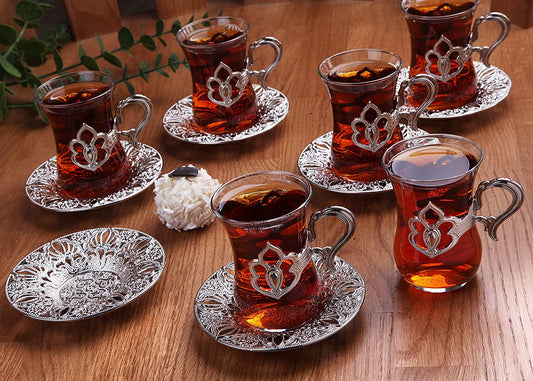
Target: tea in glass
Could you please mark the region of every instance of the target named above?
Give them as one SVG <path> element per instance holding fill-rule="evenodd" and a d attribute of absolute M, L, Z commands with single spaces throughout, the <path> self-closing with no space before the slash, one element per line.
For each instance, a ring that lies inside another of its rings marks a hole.
<path fill-rule="evenodd" d="M 403 278 L 410 284 L 425 291 L 434 292 L 446 292 L 462 287 L 475 275 L 481 262 L 482 250 L 481 240 L 475 222 L 483 222 L 494 240 L 497 227 L 521 206 L 523 198 L 523 191 L 519 184 L 510 179 L 498 178 L 481 184 L 474 193 L 475 175 L 483 157 L 482 149 L 470 140 L 458 136 L 441 134 L 405 140 L 394 145 L 385 153 L 383 161 L 394 188 L 397 201 L 397 225 L 394 244 L 394 254 L 397 266 Z M 514 199 L 507 211 L 496 217 L 487 217 L 473 215 L 481 205 L 481 195 L 484 190 L 493 187 L 501 187 L 509 191 Z"/>

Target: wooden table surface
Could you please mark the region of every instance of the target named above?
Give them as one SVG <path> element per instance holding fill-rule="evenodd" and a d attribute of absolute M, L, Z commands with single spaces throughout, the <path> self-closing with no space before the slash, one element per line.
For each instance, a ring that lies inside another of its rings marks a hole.
<path fill-rule="evenodd" d="M 75 213 L 57 213 L 40 208 L 29 201 L 24 190 L 27 177 L 39 164 L 55 154 L 52 133 L 32 112 L 13 109 L 0 125 L 2 156 L 0 163 L 2 205 L 0 212 L 2 251 L 0 258 L 0 278 L 4 283 L 13 267 L 32 250 L 53 239 L 75 231 L 106 226 L 136 229 L 156 237 L 166 251 L 166 267 L 160 279 L 149 292 L 119 310 L 83 321 L 63 323 L 46 322 L 30 319 L 12 308 L 5 296 L 0 298 L 0 373 L 5 380 L 86 380 L 125 379 L 244 380 L 248 379 L 289 380 L 408 380 L 421 379 L 510 380 L 533 379 L 533 261 L 531 243 L 533 208 L 527 197 L 522 209 L 500 228 L 498 243 L 482 233 L 484 256 L 476 278 L 459 291 L 437 295 L 420 292 L 402 281 L 394 263 L 392 248 L 396 216 L 393 192 L 374 195 L 341 195 L 314 188 L 310 211 L 337 204 L 352 209 L 358 221 L 355 235 L 339 254 L 357 268 L 366 282 L 366 298 L 358 315 L 337 334 L 314 345 L 278 353 L 251 353 L 228 348 L 214 341 L 198 326 L 193 313 L 194 296 L 206 278 L 231 259 L 231 250 L 221 224 L 217 222 L 206 228 L 182 233 L 167 228 L 154 216 L 153 186 L 132 199 L 98 210 Z M 156 109 L 140 140 L 156 148 L 164 158 L 163 174 L 180 165 L 195 164 L 223 182 L 242 174 L 260 170 L 281 170 L 298 172 L 297 158 L 306 145 L 332 128 L 332 115 L 326 90 L 317 73 L 319 63 L 332 54 L 354 48 L 378 48 L 397 52 L 408 66 L 410 50 L 408 30 L 397 1 L 298 1 L 244 6 L 210 1 L 208 9 L 213 16 L 221 11 L 249 19 L 251 26 L 249 42 L 268 34 L 277 37 L 284 45 L 284 57 L 269 79 L 269 85 L 282 91 L 291 102 L 288 117 L 272 131 L 244 142 L 208 147 L 180 142 L 166 134 L 161 126 L 164 112 L 175 102 L 191 93 L 189 72 L 182 67 L 168 79 L 152 74 L 148 83 L 136 78 L 137 91 L 151 98 Z M 533 138 L 532 107 L 533 30 L 513 27 L 507 40 L 492 54 L 492 63 L 505 71 L 514 82 L 509 96 L 497 106 L 476 115 L 445 121 L 421 121 L 418 126 L 428 131 L 463 135 L 477 141 L 486 153 L 476 181 L 502 176 L 518 180 L 527 192 L 533 187 Z M 486 192 L 483 215 L 498 214 L 509 200 L 502 190 Z M 167 47 L 159 50 L 165 55 L 175 52 L 184 57 L 177 43 L 171 38 Z M 75 61 L 77 43 L 65 45 L 62 55 Z M 134 63 L 154 57 L 144 49 L 136 49 Z M 325 244 L 334 234 L 324 223 L 318 226 Z M 98 45 L 92 40 L 83 42 L 88 53 L 98 53 Z M 482 0 L 476 15 L 488 13 L 491 2 Z M 124 86 L 116 88 L 116 100 L 127 96 Z M 498 28 L 483 26 L 488 41 Z M 114 34 L 104 36 L 104 42 L 111 44 L 117 39 Z M 155 24 L 148 19 L 143 26 L 148 31 Z M 135 120 L 137 110 L 124 113 Z"/>

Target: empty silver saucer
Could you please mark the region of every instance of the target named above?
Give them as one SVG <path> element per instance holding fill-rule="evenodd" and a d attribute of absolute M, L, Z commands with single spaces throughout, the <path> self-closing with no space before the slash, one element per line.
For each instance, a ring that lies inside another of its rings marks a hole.
<path fill-rule="evenodd" d="M 118 308 L 130 302 L 144 293 L 158 280 L 165 266 L 165 253 L 159 242 L 147 234 L 134 230 L 119 228 L 98 228 L 74 233 L 55 239 L 43 245 L 29 254 L 16 265 L 8 277 L 5 288 L 7 298 L 14 308 L 31 318 L 48 321 L 68 321 L 86 319 Z"/>
<path fill-rule="evenodd" d="M 140 143 L 137 150 L 128 142 L 122 141 L 125 152 L 131 164 L 130 177 L 127 183 L 124 187 L 105 197 L 86 199 L 69 198 L 63 194 L 57 183 L 57 164 L 55 156 L 43 163 L 31 173 L 26 183 L 26 193 L 30 200 L 35 204 L 43 208 L 59 212 L 73 212 L 94 209 L 108 206 L 135 196 L 145 190 L 157 179 L 161 172 L 163 164 L 162 158 L 158 151 L 147 145 Z"/>
<path fill-rule="evenodd" d="M 364 282 L 358 271 L 348 262 L 340 258 L 335 258 L 336 271 L 330 275 L 326 275 L 326 266 L 322 259 L 322 248 L 314 248 L 313 260 L 324 283 L 324 305 L 323 309 L 316 318 L 298 327 L 281 332 L 274 332 L 257 329 L 242 322 L 235 317 L 236 305 L 233 294 L 234 288 L 234 267 L 232 261 L 218 270 L 205 281 L 196 295 L 194 308 L 197 321 L 203 330 L 217 342 L 233 348 L 249 351 L 276 351 L 296 348 L 315 343 L 336 333 L 350 322 L 358 312 L 364 300 L 365 292 Z"/>
<path fill-rule="evenodd" d="M 444 119 L 455 118 L 474 114 L 492 108 L 507 97 L 512 87 L 512 82 L 506 73 L 502 70 L 494 66 L 486 67 L 482 62 L 474 61 L 474 68 L 476 72 L 478 83 L 478 95 L 475 101 L 458 108 L 440 111 L 436 110 L 427 110 L 421 114 L 420 119 Z M 409 78 L 409 68 L 403 68 L 400 73 L 398 80 L 398 84 Z"/>
<path fill-rule="evenodd" d="M 262 134 L 278 125 L 286 116 L 289 110 L 289 102 L 286 96 L 278 90 L 271 88 L 264 89 L 258 85 L 253 85 L 256 96 L 258 107 L 258 113 L 259 119 L 252 127 L 240 132 L 230 133 L 218 135 L 214 135 L 196 130 L 193 126 L 192 95 L 182 99 L 172 106 L 165 114 L 163 120 L 163 127 L 169 135 L 179 140 L 191 143 L 210 145 L 229 143 L 246 139 Z"/>
<path fill-rule="evenodd" d="M 311 142 L 301 153 L 298 159 L 298 167 L 302 175 L 314 185 L 326 190 L 339 193 L 349 194 L 378 193 L 392 190 L 392 185 L 388 179 L 370 182 L 351 181 L 337 175 L 331 168 L 331 151 L 332 137 L 333 133 L 330 131 Z M 404 139 L 410 138 L 427 134 L 426 131 L 419 129 L 416 131 L 409 129 L 405 124 L 400 124 L 402 135 Z"/>

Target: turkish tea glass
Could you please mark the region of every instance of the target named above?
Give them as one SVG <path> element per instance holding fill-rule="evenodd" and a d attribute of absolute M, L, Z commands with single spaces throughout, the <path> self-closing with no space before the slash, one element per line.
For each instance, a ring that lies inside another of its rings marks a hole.
<path fill-rule="evenodd" d="M 402 63 L 401 57 L 393 53 L 374 49 L 357 49 L 336 54 L 323 61 L 319 67 L 319 73 L 328 90 L 333 113 L 333 133 L 331 151 L 331 166 L 336 175 L 352 181 L 369 182 L 386 179 L 387 176 L 381 164 L 382 155 L 388 147 L 403 138 L 399 125 L 402 120 L 413 130 L 417 130 L 417 121 L 420 115 L 433 100 L 437 89 L 436 82 L 428 76 L 420 75 L 402 82 L 398 92 L 396 86 Z M 404 102 L 405 89 L 415 84 L 421 84 L 427 88 L 426 101 L 413 112 L 399 111 Z"/>
<path fill-rule="evenodd" d="M 473 278 L 481 262 L 482 252 L 481 240 L 475 222 L 482 222 L 491 239 L 496 240 L 496 232 L 501 223 L 518 210 L 523 203 L 524 193 L 522 187 L 515 181 L 504 177 L 481 182 L 474 191 L 475 176 L 483 158 L 483 153 L 479 145 L 469 139 L 454 135 L 436 134 L 404 140 L 390 147 L 384 154 L 383 164 L 393 185 L 397 202 L 397 224 L 394 243 L 394 253 L 396 264 L 402 276 L 408 283 L 421 290 L 436 293 L 451 291 L 462 287 Z M 496 187 L 503 188 L 511 194 L 512 200 L 507 209 L 497 216 L 484 217 L 475 214 L 482 206 L 482 195 L 485 190 Z"/>
<path fill-rule="evenodd" d="M 475 101 L 478 95 L 478 89 L 477 78 L 472 57 L 473 52 L 478 52 L 485 66 L 490 67 L 489 58 L 496 47 L 507 37 L 510 27 L 510 20 L 503 13 L 493 12 L 476 19 L 472 28 L 473 16 L 479 1 L 455 0 L 444 1 L 430 0 L 402 0 L 401 7 L 409 29 L 411 41 L 411 60 L 409 72 L 410 77 L 423 73 L 431 76 L 438 81 L 438 92 L 434 101 L 427 109 L 432 110 L 444 110 L 457 108 Z M 472 45 L 478 38 L 478 27 L 486 21 L 494 21 L 500 25 L 501 31 L 499 36 L 492 45 L 482 47 Z M 419 105 L 425 98 L 426 88 L 415 85 L 410 90 L 407 102 L 411 105 Z"/>
<path fill-rule="evenodd" d="M 51 79 L 39 86 L 34 92 L 34 99 L 48 120 L 55 138 L 58 179 L 58 184 L 65 196 L 81 199 L 88 199 L 106 196 L 125 186 L 130 176 L 130 164 L 119 138 L 124 135 L 134 147 L 138 146 L 137 137 L 152 115 L 152 102 L 144 95 L 136 94 L 118 102 L 114 116 L 112 108 L 114 82 L 111 76 L 104 72 L 82 71 L 62 75 Z M 131 104 L 140 104 L 144 109 L 144 116 L 135 128 L 123 131 L 119 129 L 122 123 L 122 109 Z"/>
<path fill-rule="evenodd" d="M 250 23 L 240 17 L 221 17 L 223 16 L 199 20 L 186 25 L 177 32 L 177 39 L 187 58 L 191 73 L 193 88 L 192 99 L 193 123 L 196 129 L 212 134 L 222 134 L 242 131 L 253 126 L 258 121 L 258 107 L 255 93 L 250 80 L 252 76 L 257 77 L 262 88 L 267 89 L 266 81 L 269 75 L 281 59 L 282 51 L 282 44 L 273 37 L 264 37 L 252 43 L 246 55 L 246 41 Z M 274 49 L 274 58 L 270 65 L 264 70 L 252 70 L 255 48 L 266 44 Z"/>
<path fill-rule="evenodd" d="M 315 239 L 315 222 L 327 216 L 335 216 L 343 221 L 345 229 L 339 240 L 326 250 L 325 262 L 329 271 L 335 272 L 334 258 L 339 249 L 349 240 L 355 229 L 355 218 L 350 210 L 342 207 L 332 206 L 313 214 L 306 224 L 306 213 L 311 194 L 311 186 L 304 178 L 290 173 L 274 171 L 251 173 L 238 177 L 221 186 L 213 195 L 211 201 L 212 210 L 224 226 L 232 246 L 235 271 L 235 283 L 234 294 L 238 307 L 237 317 L 242 321 L 254 327 L 267 330 L 281 331 L 299 326 L 312 319 L 321 311 L 323 304 L 322 279 L 313 262 L 311 242 Z"/>

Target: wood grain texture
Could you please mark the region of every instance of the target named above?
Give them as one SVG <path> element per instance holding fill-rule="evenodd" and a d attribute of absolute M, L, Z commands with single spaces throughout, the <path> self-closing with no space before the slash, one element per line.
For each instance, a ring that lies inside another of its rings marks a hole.
<path fill-rule="evenodd" d="M 477 276 L 463 289 L 444 295 L 426 294 L 405 285 L 396 269 L 392 253 L 396 215 L 394 194 L 341 195 L 314 188 L 310 211 L 337 204 L 352 209 L 358 220 L 357 232 L 339 255 L 359 269 L 367 288 L 364 306 L 352 322 L 335 335 L 319 343 L 296 350 L 266 354 L 241 352 L 218 344 L 203 332 L 194 319 L 193 305 L 196 292 L 206 278 L 231 259 L 231 249 L 222 226 L 217 222 L 204 229 L 182 233 L 166 229 L 155 216 L 152 188 L 131 199 L 107 208 L 74 214 L 53 213 L 37 207 L 28 200 L 23 189 L 28 176 L 39 164 L 55 154 L 51 130 L 28 111 L 12 110 L 0 126 L 3 155 L 0 161 L 2 206 L 0 213 L 2 252 L 0 256 L 0 279 L 5 280 L 15 264 L 31 251 L 50 240 L 78 230 L 109 226 L 137 229 L 155 237 L 164 247 L 167 259 L 166 268 L 157 284 L 143 296 L 115 312 L 84 321 L 57 324 L 28 319 L 12 308 L 5 297 L 0 298 L 0 373 L 5 380 L 287 380 L 533 380 L 533 288 L 532 224 L 533 208 L 530 198 L 533 187 L 533 93 L 531 69 L 533 65 L 533 30 L 513 26 L 509 37 L 491 56 L 491 62 L 505 71 L 514 82 L 510 95 L 504 102 L 480 114 L 453 120 L 420 122 L 420 127 L 431 132 L 446 132 L 470 137 L 482 146 L 485 154 L 477 182 L 500 176 L 513 178 L 522 184 L 527 193 L 523 208 L 500 228 L 497 243 L 482 233 L 483 257 Z M 317 67 L 328 56 L 346 49 L 371 47 L 397 52 L 408 66 L 410 50 L 409 34 L 397 2 L 388 0 L 362 1 L 297 1 L 245 6 L 231 2 L 208 2 L 208 12 L 238 15 L 250 20 L 249 42 L 269 34 L 283 42 L 283 58 L 269 79 L 269 85 L 282 91 L 290 99 L 290 112 L 283 123 L 263 135 L 241 143 L 204 147 L 180 142 L 165 134 L 160 122 L 170 105 L 191 93 L 190 72 L 182 67 L 168 78 L 152 75 L 148 83 L 135 79 L 136 90 L 153 99 L 155 114 L 139 138 L 159 151 L 164 159 L 164 174 L 179 165 L 196 164 L 223 182 L 250 171 L 276 169 L 297 172 L 297 158 L 308 143 L 332 129 L 332 117 L 326 89 L 318 76 Z M 482 215 L 495 215 L 506 207 L 507 197 L 500 189 L 485 193 Z M 158 49 L 165 56 L 174 52 L 184 57 L 177 43 L 169 38 L 167 46 Z M 135 60 L 152 62 L 157 52 L 135 49 Z M 318 224 L 320 242 L 329 242 L 336 232 Z M 77 44 L 66 44 L 61 54 L 76 60 Z M 481 0 L 476 16 L 490 12 L 490 0 Z M 485 25 L 487 41 L 498 32 L 497 26 Z M 133 107 L 124 111 L 133 122 L 141 113 Z M 125 87 L 117 86 L 115 100 L 128 96 Z M 147 20 L 142 29 L 149 33 L 155 21 Z M 97 44 L 87 42 L 86 50 L 98 52 Z M 116 38 L 111 34 L 103 37 L 106 45 Z M 186 22 L 190 15 L 178 19 Z"/>
<path fill-rule="evenodd" d="M 515 0 L 511 2 L 504 0 L 491 0 L 491 11 L 500 12 L 506 14 L 514 25 L 517 25 L 523 28 L 528 28 L 533 26 L 533 0 Z"/>
<path fill-rule="evenodd" d="M 157 13 L 159 18 L 165 19 L 184 15 L 188 16 L 194 14 L 198 16 L 204 13 L 207 9 L 206 0 L 155 0 L 156 7 Z M 195 17 L 196 20 L 201 17 Z"/>
<path fill-rule="evenodd" d="M 75 39 L 80 40 L 92 37 L 96 34 L 100 35 L 112 32 L 117 32 L 121 27 L 121 21 L 119 8 L 117 0 L 93 0 L 89 1 L 69 0 L 64 0 L 65 7 L 69 18 L 69 24 L 72 30 Z"/>

